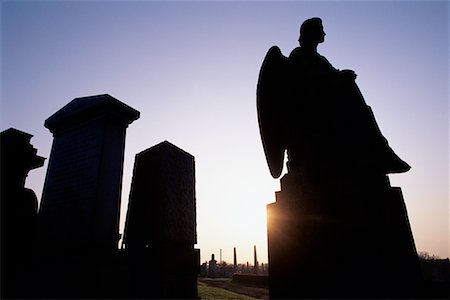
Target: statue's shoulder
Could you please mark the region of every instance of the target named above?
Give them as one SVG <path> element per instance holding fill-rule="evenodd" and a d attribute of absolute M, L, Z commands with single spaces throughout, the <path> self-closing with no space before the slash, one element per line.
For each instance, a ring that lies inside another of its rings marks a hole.
<path fill-rule="evenodd" d="M 296 68 L 300 65 L 301 66 L 305 64 L 306 62 L 310 62 L 314 61 L 314 57 L 309 53 L 305 52 L 304 48 L 298 47 L 297 47 L 293 49 L 289 55 L 288 60 L 290 66 L 295 66 Z"/>
<path fill-rule="evenodd" d="M 261 67 L 258 83 L 258 94 L 264 94 L 269 93 L 270 95 L 273 93 L 279 93 L 279 91 L 285 89 L 284 85 L 286 84 L 286 78 L 288 74 L 288 58 L 285 56 L 283 54 L 278 46 L 272 46 L 267 52 Z"/>
<path fill-rule="evenodd" d="M 284 56 L 281 50 L 278 46 L 274 45 L 268 51 L 265 57 L 262 67 L 270 69 L 274 67 L 278 69 L 278 68 L 282 68 L 283 66 L 287 64 L 288 57 Z"/>
<path fill-rule="evenodd" d="M 291 52 L 289 56 L 289 59 L 294 59 L 302 55 L 302 51 L 303 52 L 301 47 L 298 47 L 294 48 Z"/>

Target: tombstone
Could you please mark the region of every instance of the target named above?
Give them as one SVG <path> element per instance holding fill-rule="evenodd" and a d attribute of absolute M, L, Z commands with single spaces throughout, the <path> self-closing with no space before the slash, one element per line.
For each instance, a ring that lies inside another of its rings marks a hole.
<path fill-rule="evenodd" d="M 42 280 L 40 286 L 43 297 L 92 297 L 97 284 L 96 273 L 100 264 L 108 265 L 107 259 L 116 251 L 119 237 L 119 216 L 126 127 L 140 116 L 139 112 L 109 95 L 106 94 L 75 99 L 47 119 L 44 124 L 53 134 L 54 138 L 39 211 L 40 269 Z"/>
<path fill-rule="evenodd" d="M 200 277 L 206 277 L 207 275 L 208 269 L 207 262 L 204 262 L 200 267 Z"/>
<path fill-rule="evenodd" d="M 27 274 L 29 273 L 33 251 L 33 243 L 37 218 L 37 199 L 35 194 L 32 190 L 25 188 L 25 181 L 29 171 L 43 166 L 45 158 L 36 155 L 37 151 L 29 142 L 33 135 L 11 128 L 0 133 L 1 177 L 1 298 L 9 298 L 24 297 L 29 289 L 29 284 Z"/>
<path fill-rule="evenodd" d="M 206 277 L 215 278 L 213 277 L 218 277 L 217 266 L 217 260 L 215 260 L 215 256 L 213 253 L 211 256 L 211 259 L 208 264 L 208 276 Z"/>
<path fill-rule="evenodd" d="M 129 253 L 131 264 L 131 297 L 158 298 L 197 298 L 197 276 L 200 264 L 199 251 L 193 248 L 197 241 L 196 230 L 195 166 L 194 156 L 165 141 L 137 154 L 135 160 L 124 238 L 125 247 Z"/>

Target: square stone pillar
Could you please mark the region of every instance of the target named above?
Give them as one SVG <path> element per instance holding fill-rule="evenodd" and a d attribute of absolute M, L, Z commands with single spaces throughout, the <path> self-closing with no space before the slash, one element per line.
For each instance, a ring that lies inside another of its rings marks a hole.
<path fill-rule="evenodd" d="M 126 127 L 140 116 L 139 112 L 109 95 L 99 95 L 74 99 L 46 120 L 45 125 L 53 134 L 54 138 L 43 192 L 40 210 L 40 238 L 44 247 L 62 249 L 71 251 L 75 249 L 116 249 L 118 240 L 119 216 Z"/>
<path fill-rule="evenodd" d="M 177 298 L 188 299 L 197 297 L 197 276 L 199 269 L 199 251 L 193 247 L 197 241 L 196 230 L 195 166 L 194 156 L 165 141 L 136 155 L 125 230 L 124 242 L 129 253 L 131 266 L 132 297 L 141 298 Z"/>

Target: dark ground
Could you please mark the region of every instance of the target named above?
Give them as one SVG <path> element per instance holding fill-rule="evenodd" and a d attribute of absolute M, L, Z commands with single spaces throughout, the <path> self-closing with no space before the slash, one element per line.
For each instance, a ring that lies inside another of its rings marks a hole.
<path fill-rule="evenodd" d="M 269 299 L 269 294 L 267 288 L 257 287 L 250 286 L 239 283 L 233 282 L 231 278 L 199 278 L 198 280 L 210 286 L 221 288 L 237 293 L 260 299 Z"/>

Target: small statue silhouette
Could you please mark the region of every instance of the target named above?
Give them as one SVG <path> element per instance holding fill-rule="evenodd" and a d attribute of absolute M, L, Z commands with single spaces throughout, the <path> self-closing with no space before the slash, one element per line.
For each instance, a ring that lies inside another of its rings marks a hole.
<path fill-rule="evenodd" d="M 356 74 L 351 70 L 338 70 L 331 65 L 328 60 L 317 52 L 318 44 L 324 42 L 325 34 L 320 17 L 306 20 L 301 26 L 299 42 L 301 46 L 294 49 L 287 59 L 277 46 L 273 46 L 268 52 L 261 68 L 257 91 L 258 119 L 264 149 L 271 174 L 276 179 L 282 174 L 284 151 L 288 150 L 288 173 L 295 173 L 305 180 L 314 181 L 353 174 L 369 174 L 374 173 L 382 175 L 405 172 L 411 167 L 399 158 L 388 145 L 387 141 L 381 134 L 371 110 L 366 104 L 355 82 Z"/>

